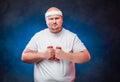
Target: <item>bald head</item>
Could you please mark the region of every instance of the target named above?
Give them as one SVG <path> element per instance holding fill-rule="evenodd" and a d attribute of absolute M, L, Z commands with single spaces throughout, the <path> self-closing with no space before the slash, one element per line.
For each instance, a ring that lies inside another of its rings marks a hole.
<path fill-rule="evenodd" d="M 52 15 L 61 15 L 62 17 L 62 13 L 61 10 L 55 7 L 51 7 L 46 11 L 45 16 L 46 17 Z"/>
<path fill-rule="evenodd" d="M 59 11 L 61 10 L 55 7 L 51 7 L 45 12 L 55 11 Z"/>

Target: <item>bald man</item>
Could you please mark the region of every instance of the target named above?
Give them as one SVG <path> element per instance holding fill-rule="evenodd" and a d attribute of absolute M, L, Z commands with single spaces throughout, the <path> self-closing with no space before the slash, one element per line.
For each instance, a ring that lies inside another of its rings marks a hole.
<path fill-rule="evenodd" d="M 51 7 L 46 11 L 45 16 L 46 23 L 48 28 L 46 28 L 35 34 L 31 39 L 24 50 L 22 54 L 22 61 L 26 63 L 34 63 L 34 82 L 74 82 L 75 78 L 75 63 L 77 63 L 81 64 L 89 61 L 90 59 L 90 55 L 87 49 L 78 37 L 77 35 L 62 27 L 63 21 L 63 15 L 61 10 L 55 7 Z"/>

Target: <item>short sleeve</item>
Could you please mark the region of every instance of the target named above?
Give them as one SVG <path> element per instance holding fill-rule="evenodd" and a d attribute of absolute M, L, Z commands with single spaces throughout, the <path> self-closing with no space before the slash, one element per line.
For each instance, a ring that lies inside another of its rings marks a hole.
<path fill-rule="evenodd" d="M 80 39 L 79 39 L 77 35 L 75 35 L 73 43 L 73 52 L 79 52 L 84 50 L 85 49 L 86 49 L 85 45 L 84 45 Z"/>
<path fill-rule="evenodd" d="M 34 35 L 30 40 L 27 45 L 26 48 L 30 48 L 29 49 L 37 51 L 37 46 L 36 39 L 36 35 Z"/>

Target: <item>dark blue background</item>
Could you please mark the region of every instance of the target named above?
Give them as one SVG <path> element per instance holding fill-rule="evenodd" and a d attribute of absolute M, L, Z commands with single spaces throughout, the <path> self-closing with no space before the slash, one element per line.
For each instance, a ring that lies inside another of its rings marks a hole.
<path fill-rule="evenodd" d="M 120 46 L 120 14 L 119 10 L 120 8 L 119 4 L 119 0 L 0 0 L 0 82 L 33 82 L 33 64 L 26 64 L 21 61 L 21 54 L 24 48 L 30 39 L 34 34 L 35 33 L 45 28 L 46 28 L 46 22 L 45 24 L 44 14 L 47 9 L 52 6 L 55 6 L 59 8 L 63 11 L 64 18 L 64 22 L 63 26 L 67 29 L 71 30 L 72 32 L 76 33 L 86 46 L 88 49 L 91 55 L 91 60 L 89 63 L 83 64 L 76 64 L 76 81 L 74 82 L 120 82 L 120 71 L 119 67 L 120 63 L 119 62 L 120 49 L 119 44 Z"/>

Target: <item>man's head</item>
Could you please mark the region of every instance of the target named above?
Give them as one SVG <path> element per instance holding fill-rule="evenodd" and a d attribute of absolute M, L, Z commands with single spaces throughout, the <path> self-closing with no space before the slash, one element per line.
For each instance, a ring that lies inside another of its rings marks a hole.
<path fill-rule="evenodd" d="M 62 29 L 63 20 L 62 13 L 63 12 L 59 11 L 61 10 L 55 7 L 52 7 L 48 9 L 45 14 L 46 23 L 48 27 L 51 32 L 56 33 L 60 32 Z"/>

